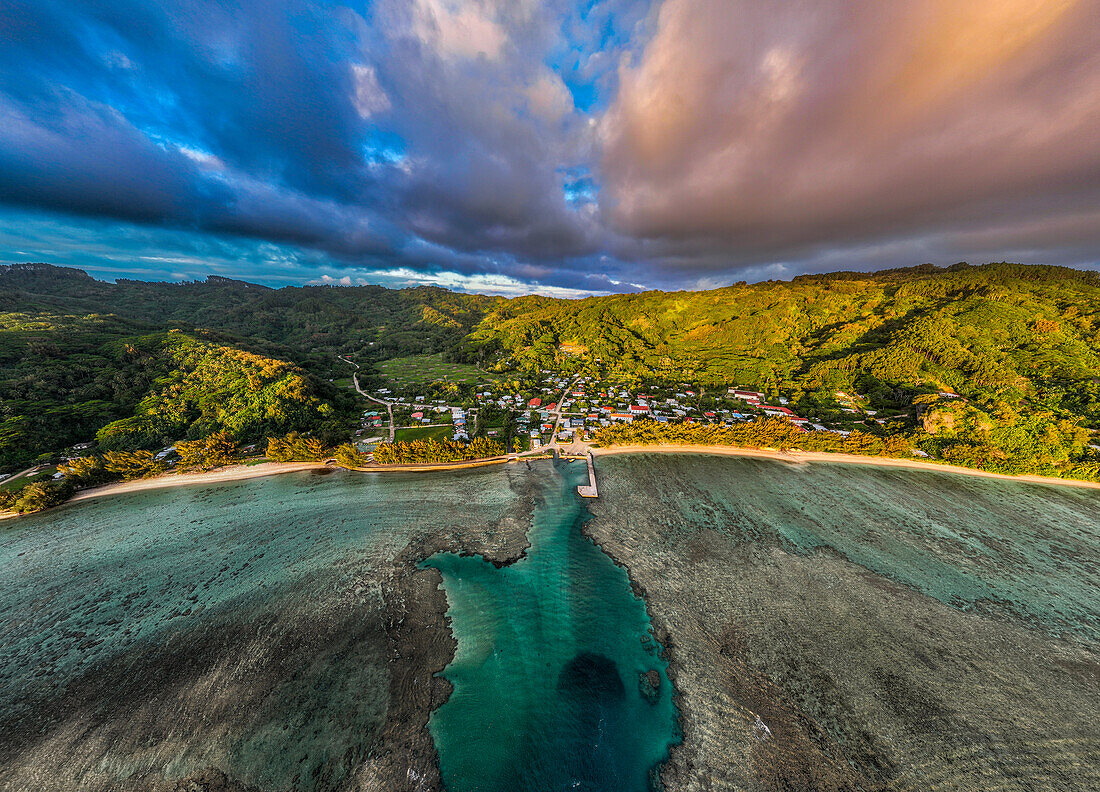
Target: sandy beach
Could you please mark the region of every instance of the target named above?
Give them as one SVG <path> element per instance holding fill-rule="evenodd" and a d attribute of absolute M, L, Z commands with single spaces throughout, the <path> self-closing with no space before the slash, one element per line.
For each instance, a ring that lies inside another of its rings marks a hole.
<path fill-rule="evenodd" d="M 281 474 L 321 469 L 334 469 L 334 465 L 329 465 L 324 462 L 266 462 L 252 465 L 234 465 L 203 472 L 185 473 L 166 473 L 153 477 L 112 483 L 80 491 L 65 503 L 146 490 L 244 480 Z M 352 468 L 356 472 L 377 473 L 446 471 L 475 468 L 506 463 L 516 459 L 505 457 L 495 457 L 488 459 L 449 463 L 414 465 L 380 465 L 363 468 Z M 12 512 L 2 512 L 0 520 L 23 516 Z"/>
<path fill-rule="evenodd" d="M 953 473 L 986 478 L 1093 489 L 1100 489 L 1100 482 L 1031 475 L 1013 475 L 996 473 L 958 466 L 917 460 L 823 452 L 783 451 L 725 446 L 685 445 L 623 445 L 592 449 L 593 456 L 638 453 L 683 453 L 746 457 L 769 459 L 795 464 L 821 462 L 868 465 L 882 467 L 894 467 Z"/>
<path fill-rule="evenodd" d="M 112 483 L 78 492 L 68 502 L 90 499 L 98 497 L 153 489 L 251 479 L 279 474 L 323 468 L 327 466 L 322 462 L 266 462 L 253 465 L 233 465 L 204 472 L 186 473 L 168 473 L 148 478 Z"/>
<path fill-rule="evenodd" d="M 1096 482 L 1031 475 L 1007 475 L 952 465 L 914 460 L 820 452 L 784 451 L 723 446 L 679 445 L 624 445 L 605 448 L 592 448 L 592 454 L 598 456 L 638 453 L 689 453 L 769 459 L 794 464 L 820 462 L 853 464 L 926 470 L 1013 481 L 1093 489 L 1100 489 L 1100 482 Z M 68 502 L 145 490 L 242 480 L 333 467 L 322 462 L 267 462 L 253 465 L 236 465 L 198 473 L 168 473 L 149 478 L 108 484 L 78 492 Z M 476 468 L 516 461 L 525 457 L 496 457 L 488 459 L 449 463 L 414 465 L 383 465 L 352 469 L 358 472 L 378 473 L 395 472 L 437 472 Z M 0 520 L 21 516 L 14 513 L 0 513 Z"/>

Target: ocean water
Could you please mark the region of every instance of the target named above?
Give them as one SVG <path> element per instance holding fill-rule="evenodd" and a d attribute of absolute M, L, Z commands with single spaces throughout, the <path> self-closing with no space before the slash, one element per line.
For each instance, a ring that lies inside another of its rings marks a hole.
<path fill-rule="evenodd" d="M 230 787 L 276 792 L 415 788 L 439 766 L 448 792 L 554 790 L 646 791 L 659 767 L 669 789 L 1100 790 L 1100 493 L 919 471 L 656 454 L 599 458 L 600 500 L 581 501 L 573 489 L 586 475 L 583 465 L 539 463 L 433 475 L 305 474 L 135 493 L 78 503 L 0 525 L 0 790 L 159 791 L 214 768 Z M 681 724 L 663 651 L 649 630 L 654 622 L 672 639 Z M 458 645 L 445 669 L 449 637 L 436 616 L 445 607 Z M 438 668 L 454 690 L 422 729 L 429 705 L 444 702 Z M 649 601 L 636 597 L 626 572 L 612 558 L 625 562 Z M 499 567 L 484 559 L 513 557 L 530 542 L 521 560 Z"/>
<path fill-rule="evenodd" d="M 391 698 L 392 650 L 385 626 L 385 586 L 405 548 L 429 536 L 459 546 L 473 535 L 473 547 L 488 546 L 522 500 L 513 489 L 519 474 L 469 472 L 433 477 L 301 473 L 230 483 L 146 491 L 83 502 L 0 524 L 0 790 L 117 789 L 123 779 L 179 778 L 210 767 L 264 791 L 340 789 L 378 746 Z"/>
<path fill-rule="evenodd" d="M 656 768 L 677 738 L 676 711 L 661 648 L 653 636 L 644 604 L 632 591 L 626 571 L 613 563 L 581 530 L 587 515 L 574 487 L 587 481 L 585 466 L 560 462 L 561 480 L 536 506 L 527 557 L 500 569 L 478 557 L 438 554 L 425 563 L 442 571 L 452 628 L 458 642 L 456 656 L 443 674 L 455 687 L 450 699 L 434 713 L 429 724 L 438 749 L 444 781 L 449 792 L 496 792 L 578 790 L 589 792 L 643 792 L 653 785 Z"/>
<path fill-rule="evenodd" d="M 653 623 L 670 633 L 685 737 L 662 772 L 670 790 L 744 789 L 765 790 L 833 789 L 1095 792 L 1100 784 L 1100 491 L 990 479 L 943 472 L 829 463 L 794 465 L 767 460 L 685 454 L 639 454 L 598 459 L 601 497 L 592 506 L 591 532 L 608 553 L 629 563 L 633 580 L 644 588 Z"/>
<path fill-rule="evenodd" d="M 660 506 L 639 505 L 644 512 L 668 511 L 663 540 L 672 544 L 701 531 L 718 531 L 739 545 L 777 546 L 803 556 L 829 550 L 884 578 L 896 581 L 960 610 L 989 609 L 1041 627 L 1050 632 L 1100 641 L 1100 490 L 990 479 L 944 472 L 833 463 L 792 465 L 773 461 L 688 454 L 600 459 L 605 475 L 626 477 L 622 490 L 637 490 L 634 502 L 659 498 Z"/>

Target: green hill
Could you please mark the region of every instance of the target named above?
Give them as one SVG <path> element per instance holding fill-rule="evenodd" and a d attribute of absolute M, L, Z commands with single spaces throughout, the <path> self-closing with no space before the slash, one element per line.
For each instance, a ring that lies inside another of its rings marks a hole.
<path fill-rule="evenodd" d="M 0 470 L 11 470 L 31 464 L 39 456 L 96 438 L 102 450 L 128 450 L 157 447 L 177 439 L 193 438 L 224 430 L 239 441 L 258 440 L 271 433 L 320 428 L 349 410 L 347 398 L 293 364 L 244 351 L 217 341 L 210 334 L 157 330 L 113 316 L 40 313 L 0 313 Z"/>
<path fill-rule="evenodd" d="M 716 392 L 737 384 L 788 397 L 800 415 L 826 418 L 839 414 L 848 399 L 901 419 L 891 429 L 933 456 L 990 469 L 1088 476 L 1095 459 L 1092 432 L 1100 426 L 1100 276 L 1054 267 L 994 264 L 985 266 L 921 267 L 872 273 L 837 273 L 696 292 L 657 292 L 566 300 L 532 296 L 513 299 L 458 294 L 435 288 L 305 287 L 273 289 L 216 277 L 197 283 L 98 282 L 79 270 L 39 265 L 0 266 L 0 311 L 9 311 L 0 330 L 0 465 L 10 467 L 46 450 L 99 431 L 104 444 L 128 445 L 223 428 L 242 438 L 282 429 L 307 429 L 325 421 L 336 397 L 314 395 L 336 371 L 335 354 L 346 353 L 367 364 L 426 352 L 522 378 L 540 370 L 581 371 L 637 384 L 697 383 Z"/>

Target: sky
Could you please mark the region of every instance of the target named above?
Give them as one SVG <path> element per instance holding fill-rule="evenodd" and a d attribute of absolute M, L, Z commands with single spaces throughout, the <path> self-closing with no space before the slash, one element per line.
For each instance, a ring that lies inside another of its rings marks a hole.
<path fill-rule="evenodd" d="M 0 263 L 39 261 L 79 267 L 98 277 L 185 280 L 215 274 L 278 286 L 304 283 L 418 285 L 509 295 L 535 292 L 567 297 L 645 289 L 703 288 L 817 272 L 1003 260 L 1100 269 L 1100 0 L 373 0 L 364 3 L 311 0 L 7 0 L 0 5 Z"/>

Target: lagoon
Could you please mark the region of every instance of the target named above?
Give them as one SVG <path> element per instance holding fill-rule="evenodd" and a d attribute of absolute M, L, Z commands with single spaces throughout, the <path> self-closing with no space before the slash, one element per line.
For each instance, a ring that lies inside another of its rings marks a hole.
<path fill-rule="evenodd" d="M 640 454 L 597 459 L 601 498 L 582 502 L 575 494 L 584 466 L 545 462 L 433 474 L 296 473 L 263 479 L 138 492 L 85 501 L 3 525 L 0 537 L 0 791 L 225 789 L 229 792 L 380 789 L 603 789 L 646 790 L 658 776 L 664 789 L 1094 790 L 1100 787 L 1100 505 L 1097 492 L 911 470 L 687 455 Z"/>
<path fill-rule="evenodd" d="M 675 706 L 662 649 L 652 633 L 644 602 L 632 592 L 628 575 L 581 532 L 588 513 L 574 490 L 588 479 L 584 463 L 562 463 L 560 486 L 547 491 L 536 506 L 527 554 L 514 564 L 499 568 L 479 557 L 462 557 L 451 553 L 434 556 L 424 563 L 441 571 L 450 606 L 448 613 L 458 644 L 456 657 L 443 674 L 455 685 L 452 696 L 431 718 L 447 790 L 491 792 L 577 790 L 589 792 L 647 792 L 677 735 Z"/>

